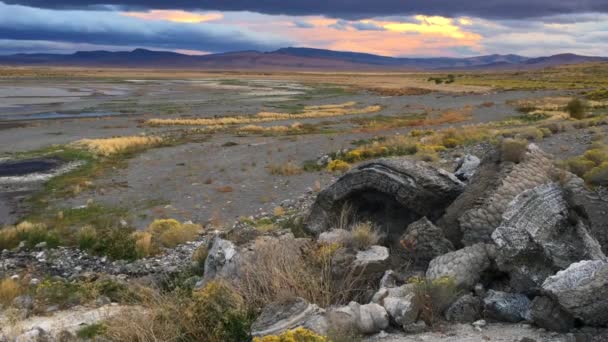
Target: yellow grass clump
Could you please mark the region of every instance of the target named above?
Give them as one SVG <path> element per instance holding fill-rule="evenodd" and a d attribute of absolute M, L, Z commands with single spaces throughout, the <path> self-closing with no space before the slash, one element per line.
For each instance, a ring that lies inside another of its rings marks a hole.
<path fill-rule="evenodd" d="M 75 142 L 73 145 L 87 150 L 98 155 L 105 156 L 109 156 L 114 154 L 127 152 L 144 149 L 160 145 L 163 141 L 163 138 L 156 136 L 127 136 L 125 137 L 104 138 L 96 139 L 83 139 Z"/>
<path fill-rule="evenodd" d="M 15 226 L 11 226 L 3 227 L 0 231 L 0 250 L 7 249 L 11 249 L 17 247 L 21 241 L 27 239 L 28 236 L 33 234 L 43 236 L 47 231 L 46 225 L 37 223 L 31 223 L 27 221 L 24 221 Z"/>
<path fill-rule="evenodd" d="M 202 231 L 202 226 L 189 223 L 181 223 L 174 219 L 159 219 L 152 222 L 145 231 L 134 232 L 133 235 L 136 251 L 139 257 L 145 257 L 154 255 L 160 253 L 161 247 L 172 248 L 183 243 L 194 240 Z"/>
<path fill-rule="evenodd" d="M 350 164 L 344 161 L 338 159 L 334 160 L 333 160 L 328 164 L 327 169 L 330 172 L 343 172 L 341 173 L 347 172 L 351 168 Z"/>
<path fill-rule="evenodd" d="M 278 133 L 282 133 L 297 132 L 301 130 L 303 126 L 301 123 L 297 122 L 291 125 L 277 126 L 270 126 L 248 125 L 238 128 L 237 133 L 247 133 L 260 134 L 271 133 L 275 134 Z"/>
<path fill-rule="evenodd" d="M 11 305 L 13 299 L 22 294 L 22 286 L 16 281 L 10 278 L 7 278 L 0 280 L 0 304 L 5 307 Z"/>
<path fill-rule="evenodd" d="M 171 248 L 188 241 L 194 240 L 202 230 L 202 226 L 194 224 L 184 223 L 180 223 L 179 221 L 172 219 L 162 219 L 153 221 L 148 228 L 148 232 L 152 234 L 152 239 L 159 243 L 164 247 Z"/>
<path fill-rule="evenodd" d="M 261 112 L 255 115 L 249 116 L 230 116 L 215 118 L 179 119 L 149 119 L 146 123 L 153 126 L 180 125 L 193 126 L 221 126 L 241 124 L 251 124 L 283 120 L 294 120 L 312 118 L 318 118 L 371 113 L 380 111 L 383 107 L 379 105 L 373 105 L 362 108 L 354 108 L 356 102 L 348 102 L 343 104 L 314 106 L 306 106 L 301 113 L 296 114 L 275 112 Z"/>

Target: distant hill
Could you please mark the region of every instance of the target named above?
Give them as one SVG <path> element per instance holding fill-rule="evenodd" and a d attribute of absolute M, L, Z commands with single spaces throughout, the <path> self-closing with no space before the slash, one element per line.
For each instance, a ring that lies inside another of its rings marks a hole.
<path fill-rule="evenodd" d="M 352 52 L 344 52 L 320 49 L 289 47 L 270 52 L 244 51 L 196 56 L 170 52 L 136 49 L 132 51 L 113 52 L 107 51 L 95 51 L 77 52 L 73 54 L 20 54 L 0 56 L 0 64 L 5 65 L 34 66 L 67 66 L 98 67 L 185 68 L 216 69 L 220 70 L 233 69 L 339 70 L 434 70 L 457 69 L 531 69 L 566 64 L 600 61 L 608 61 L 608 58 L 583 56 L 572 54 L 563 54 L 545 57 L 529 58 L 513 54 L 505 55 L 492 55 L 464 58 L 399 58 Z"/>

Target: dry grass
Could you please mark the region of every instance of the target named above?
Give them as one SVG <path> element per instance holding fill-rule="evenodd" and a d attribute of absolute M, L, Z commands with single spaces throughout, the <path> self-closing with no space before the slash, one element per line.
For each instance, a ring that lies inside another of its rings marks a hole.
<path fill-rule="evenodd" d="M 153 242 L 153 238 L 151 233 L 147 232 L 135 232 L 134 234 L 135 242 L 135 246 L 138 256 L 145 257 L 153 255 L 158 253 L 158 249 Z"/>
<path fill-rule="evenodd" d="M 380 111 L 383 107 L 379 105 L 374 105 L 361 108 L 356 108 L 356 102 L 349 102 L 341 104 L 316 106 L 306 106 L 301 113 L 296 114 L 275 112 L 261 112 L 255 115 L 249 116 L 239 116 L 212 118 L 182 119 L 151 119 L 146 122 L 148 125 L 157 126 L 177 125 L 196 126 L 222 126 L 242 124 L 249 124 L 251 125 L 245 127 L 249 130 L 260 130 L 259 126 L 257 127 L 251 124 L 285 120 L 293 120 L 330 117 L 349 115 L 365 114 Z M 274 128 L 279 131 L 286 130 L 289 128 Z"/>
<path fill-rule="evenodd" d="M 302 168 L 292 161 L 289 161 L 278 165 L 274 164 L 268 165 L 268 169 L 271 175 L 291 176 L 300 174 L 303 172 Z"/>
<path fill-rule="evenodd" d="M 425 118 L 415 118 L 404 116 L 395 116 L 375 118 L 360 118 L 353 120 L 361 126 L 363 127 L 355 131 L 368 132 L 406 127 L 414 127 L 440 125 L 442 124 L 455 123 L 467 121 L 471 119 L 472 107 L 468 106 L 463 108 L 444 111 L 435 117 L 429 117 L 427 113 Z"/>
<path fill-rule="evenodd" d="M 238 288 L 247 302 L 255 308 L 263 308 L 266 304 L 282 299 L 286 300 L 296 297 L 301 297 L 322 307 L 326 307 L 333 304 L 344 304 L 356 299 L 365 292 L 368 288 L 361 283 L 361 275 L 365 270 L 347 270 L 345 275 L 339 279 L 333 279 L 332 272 L 332 258 L 341 247 L 340 245 L 317 245 L 294 240 L 280 240 L 259 238 L 255 243 L 253 248 L 255 252 L 242 266 L 242 278 Z"/>
<path fill-rule="evenodd" d="M 526 151 L 528 145 L 528 141 L 524 140 L 514 139 L 505 139 L 501 145 L 501 160 L 505 161 L 517 163 L 521 162 L 522 159 Z"/>
<path fill-rule="evenodd" d="M 242 279 L 239 289 L 244 296 L 254 307 L 262 307 L 281 298 L 286 299 L 296 297 L 302 297 L 312 302 L 327 305 L 331 302 L 331 295 L 329 279 L 321 277 L 316 274 L 311 262 L 308 258 L 306 248 L 312 248 L 308 246 L 302 246 L 293 240 L 282 241 L 257 239 L 253 249 L 255 253 L 242 266 Z"/>
<path fill-rule="evenodd" d="M 354 248 L 361 250 L 365 250 L 369 248 L 374 245 L 377 245 L 381 239 L 381 235 L 380 235 L 375 227 L 369 222 L 361 222 L 354 225 L 351 230 L 351 243 Z"/>
<path fill-rule="evenodd" d="M 127 136 L 125 137 L 121 137 L 97 139 L 84 139 L 74 142 L 73 145 L 80 148 L 83 148 L 98 155 L 104 156 L 108 156 L 116 154 L 141 150 L 157 146 L 163 143 L 163 138 L 156 136 Z"/>
<path fill-rule="evenodd" d="M 21 284 L 14 280 L 9 278 L 4 279 L 0 280 L 0 304 L 5 307 L 7 307 L 12 304 L 13 299 L 20 295 L 24 292 L 24 288 Z"/>
<path fill-rule="evenodd" d="M 123 310 L 120 314 L 109 318 L 105 323 L 104 336 L 113 341 L 136 341 L 143 342 L 178 341 L 237 342 L 247 340 L 249 332 L 250 319 L 245 301 L 229 284 L 221 281 L 213 281 L 206 285 L 203 289 L 193 292 L 191 296 L 185 296 L 178 292 L 162 294 L 146 288 L 142 288 L 142 305 Z"/>
<path fill-rule="evenodd" d="M 381 96 L 401 96 L 424 95 L 428 94 L 433 91 L 429 89 L 410 87 L 402 88 L 386 88 L 376 87 L 374 88 L 364 88 L 364 89 L 377 94 Z"/>

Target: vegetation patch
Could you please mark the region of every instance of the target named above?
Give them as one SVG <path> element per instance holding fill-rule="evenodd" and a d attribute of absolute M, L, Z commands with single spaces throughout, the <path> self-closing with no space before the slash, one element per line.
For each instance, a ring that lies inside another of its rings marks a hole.
<path fill-rule="evenodd" d="M 261 337 L 262 338 L 257 337 L 253 339 L 253 342 L 328 342 L 330 341 L 327 337 L 319 335 L 307 329 L 303 328 L 297 328 L 295 329 L 286 331 L 278 335 L 272 335 Z"/>
<path fill-rule="evenodd" d="M 75 142 L 72 146 L 83 148 L 92 153 L 103 156 L 108 156 L 116 154 L 139 151 L 161 145 L 163 142 L 163 138 L 156 136 L 129 136 L 125 137 L 121 137 L 97 139 L 83 139 Z"/>
<path fill-rule="evenodd" d="M 291 176 L 301 174 L 303 171 L 301 167 L 292 161 L 289 161 L 282 164 L 272 164 L 268 166 L 268 171 L 269 169 L 270 174 L 274 175 L 287 176 Z"/>
<path fill-rule="evenodd" d="M 261 112 L 255 115 L 249 116 L 230 116 L 214 118 L 180 119 L 149 119 L 146 123 L 153 126 L 180 125 L 193 126 L 221 126 L 243 124 L 251 124 L 284 120 L 296 120 L 314 118 L 319 118 L 372 113 L 380 111 L 383 107 L 379 105 L 373 105 L 361 108 L 357 108 L 355 102 L 347 102 L 347 103 L 327 105 L 311 106 L 305 106 L 302 112 L 295 114 L 291 113 L 269 112 Z"/>
<path fill-rule="evenodd" d="M 237 342 L 250 340 L 249 333 L 253 317 L 243 297 L 228 283 L 218 280 L 208 283 L 203 289 L 192 291 L 177 290 L 165 293 L 152 290 L 144 291 L 145 295 L 141 302 L 141 307 L 124 310 L 121 314 L 106 320 L 104 336 L 115 341 L 182 341 Z"/>
<path fill-rule="evenodd" d="M 604 186 L 608 185 L 608 146 L 601 143 L 596 143 L 581 156 L 566 160 L 566 167 L 573 173 L 584 179 L 586 183 L 592 186 Z"/>

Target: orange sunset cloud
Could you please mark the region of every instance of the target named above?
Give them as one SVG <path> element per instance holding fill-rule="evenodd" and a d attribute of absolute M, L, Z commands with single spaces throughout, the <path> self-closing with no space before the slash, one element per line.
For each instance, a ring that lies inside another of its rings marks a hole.
<path fill-rule="evenodd" d="M 175 10 L 153 10 L 146 12 L 123 12 L 122 15 L 149 20 L 163 20 L 182 23 L 197 23 L 220 20 L 223 18 L 223 14 L 219 13 L 202 13 L 190 12 Z"/>

